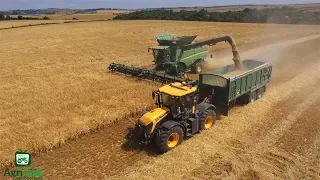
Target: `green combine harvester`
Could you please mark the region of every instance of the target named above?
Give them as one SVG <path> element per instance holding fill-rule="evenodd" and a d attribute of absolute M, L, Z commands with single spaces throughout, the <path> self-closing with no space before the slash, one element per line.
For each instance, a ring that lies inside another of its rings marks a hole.
<path fill-rule="evenodd" d="M 155 37 L 158 43 L 158 46 L 149 47 L 148 52 L 152 51 L 153 56 L 154 58 L 155 66 L 153 70 L 150 70 L 113 63 L 109 65 L 108 69 L 112 72 L 116 72 L 120 73 L 127 74 L 145 79 L 149 79 L 154 81 L 158 81 L 163 83 L 174 82 L 186 82 L 186 72 L 201 73 L 203 68 L 203 63 L 207 58 L 209 54 L 208 52 L 209 46 L 214 45 L 219 42 L 227 42 L 231 45 L 233 54 L 233 59 L 237 68 L 240 68 L 241 64 L 239 55 L 236 44 L 231 36 L 225 36 L 214 38 L 208 40 L 202 41 L 194 41 L 197 36 L 182 36 L 163 35 Z"/>

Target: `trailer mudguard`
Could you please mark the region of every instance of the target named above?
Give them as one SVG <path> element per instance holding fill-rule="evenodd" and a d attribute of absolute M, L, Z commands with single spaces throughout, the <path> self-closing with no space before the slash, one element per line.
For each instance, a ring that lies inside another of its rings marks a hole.
<path fill-rule="evenodd" d="M 180 127 L 185 131 L 185 127 L 181 124 L 175 121 L 169 120 L 170 121 L 166 121 L 160 126 L 166 128 L 166 129 L 170 129 L 175 126 L 179 126 Z"/>
<path fill-rule="evenodd" d="M 216 110 L 216 107 L 214 105 L 207 103 L 200 103 L 197 107 L 196 109 L 201 113 L 205 112 L 207 109 L 211 108 L 215 110 Z"/>

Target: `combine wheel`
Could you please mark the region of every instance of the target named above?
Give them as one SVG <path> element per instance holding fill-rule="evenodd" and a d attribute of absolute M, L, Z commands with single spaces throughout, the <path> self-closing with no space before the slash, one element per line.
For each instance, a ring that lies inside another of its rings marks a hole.
<path fill-rule="evenodd" d="M 174 148 L 180 144 L 183 140 L 184 133 L 181 127 L 176 126 L 168 130 L 164 129 L 158 137 L 157 135 L 156 141 L 156 145 L 160 152 L 164 153 Z"/>
<path fill-rule="evenodd" d="M 196 62 L 195 64 L 193 64 L 192 68 L 192 72 L 195 73 L 199 74 L 200 73 L 202 72 L 202 65 L 201 61 Z"/>
<path fill-rule="evenodd" d="M 199 122 L 200 124 L 199 123 L 200 127 L 200 130 L 206 130 L 210 128 L 215 124 L 216 118 L 216 114 L 214 110 L 212 109 L 207 109 L 202 115 L 200 118 Z"/>

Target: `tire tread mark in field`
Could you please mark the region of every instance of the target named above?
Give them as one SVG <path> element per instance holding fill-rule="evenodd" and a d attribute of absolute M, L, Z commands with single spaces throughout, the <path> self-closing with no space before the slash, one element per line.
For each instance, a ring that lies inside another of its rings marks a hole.
<path fill-rule="evenodd" d="M 318 80 L 317 76 L 310 76 L 316 78 L 308 81 L 307 79 L 301 84 L 296 84 L 295 81 L 300 82 L 298 81 L 304 80 L 304 76 L 294 79 L 299 73 L 290 73 L 290 76 L 285 76 L 287 81 L 294 81 L 287 84 L 293 84 L 292 88 L 301 87 L 297 90 L 292 92 L 285 98 L 281 97 L 283 100 L 274 105 L 270 111 L 270 115 L 267 119 L 263 119 L 263 123 L 258 126 L 254 126 L 252 129 L 248 130 L 245 136 L 252 137 L 242 141 L 248 144 L 255 144 L 259 139 L 264 138 L 264 133 L 267 133 L 270 129 L 274 128 L 275 124 L 280 120 L 278 116 L 281 112 L 282 116 L 289 116 L 292 111 L 296 108 L 297 104 L 303 102 L 310 94 L 318 96 L 317 95 L 319 91 L 319 86 L 312 86 L 311 84 L 317 85 L 320 81 Z M 287 164 L 287 168 L 293 161 L 297 157 L 292 154 L 288 154 L 286 151 L 282 152 L 273 152 L 267 151 L 265 155 L 261 156 L 255 152 L 250 152 L 250 148 L 255 148 L 255 146 L 249 146 L 249 152 L 244 149 L 240 151 L 233 149 L 231 145 L 224 148 L 221 154 L 226 161 L 234 162 L 236 165 L 241 167 L 246 171 L 243 173 L 248 180 L 248 177 L 255 179 L 259 178 L 260 173 L 253 169 L 252 170 L 249 164 L 249 170 L 245 170 L 249 163 L 253 161 L 249 160 L 258 161 L 257 165 L 261 163 L 259 159 L 263 159 L 265 164 L 273 168 L 273 170 L 277 169 L 277 171 L 283 172 Z M 222 164 L 211 159 L 206 159 L 202 162 L 206 164 L 195 169 L 195 173 L 189 174 L 184 177 L 189 177 L 193 174 L 207 174 L 208 179 L 211 179 L 213 174 L 209 172 L 213 171 L 215 163 Z M 279 91 L 278 87 L 282 85 L 277 82 L 282 79 L 277 77 L 275 81 L 272 85 L 272 91 Z M 309 65 L 303 68 L 304 72 L 308 71 L 311 67 L 316 68 L 313 61 L 313 67 Z M 303 107 L 313 106 L 316 100 L 313 101 L 303 105 Z M 286 84 L 282 90 L 285 90 L 289 88 Z M 309 59 L 311 60 L 315 60 L 314 55 Z M 248 160 L 245 164 L 241 164 L 244 163 L 242 159 Z M 315 72 L 311 73 L 308 75 L 313 75 L 317 73 Z M 252 157 L 255 156 L 260 156 L 256 159 Z M 297 63 L 297 61 L 294 61 L 290 63 Z M 252 143 L 246 141 L 248 140 L 252 141 Z M 274 87 L 275 83 L 277 87 Z M 300 113 L 295 115 L 301 115 Z M 237 139 L 232 141 L 238 141 Z M 237 161 L 240 159 L 240 162 Z M 276 164 L 276 167 L 273 166 Z M 277 96 L 273 97 L 276 98 Z"/>
<path fill-rule="evenodd" d="M 266 148 L 266 151 L 262 152 L 256 155 L 258 160 L 256 164 L 261 164 L 272 169 L 277 169 L 275 176 L 279 177 L 283 176 L 283 178 L 288 179 L 320 179 L 320 143 L 319 132 L 320 134 L 319 124 L 320 114 L 315 112 L 313 108 L 311 108 L 305 111 L 304 111 L 297 121 L 296 126 L 291 128 L 285 132 L 285 136 L 281 139 L 272 147 Z M 319 100 L 311 107 L 319 107 L 320 103 Z"/>
<path fill-rule="evenodd" d="M 38 168 L 47 169 L 52 169 L 52 171 L 46 171 L 45 176 L 46 179 L 66 179 L 70 178 L 77 179 L 82 178 L 84 172 L 86 177 L 97 178 L 102 178 L 102 173 L 109 176 L 120 173 L 126 168 L 134 165 L 145 158 L 149 156 L 146 151 L 140 150 L 137 147 L 129 150 L 124 149 L 122 146 L 125 142 L 125 137 L 128 132 L 128 128 L 132 128 L 134 124 L 134 118 L 128 119 L 124 119 L 105 127 L 97 133 L 93 133 L 80 139 L 69 141 L 63 146 L 58 148 L 53 149 L 53 151 L 34 157 L 34 161 L 33 165 Z M 78 172 L 77 167 L 81 167 Z M 72 169 L 71 171 L 67 171 L 68 169 Z M 50 167 L 56 167 L 53 169 Z"/>
<path fill-rule="evenodd" d="M 310 148 L 314 146 L 314 141 L 316 141 L 320 136 L 320 123 L 319 118 L 320 120 L 320 114 L 315 109 L 320 106 L 320 102 L 318 99 L 318 101 L 305 111 L 303 113 L 300 117 L 291 127 L 288 131 L 286 131 L 284 135 L 280 138 L 276 144 L 279 147 L 293 153 L 302 153 L 305 151 L 306 147 L 310 146 Z"/>
<path fill-rule="evenodd" d="M 259 149 L 257 150 L 262 150 L 275 144 L 279 138 L 281 138 L 286 131 L 300 118 L 304 111 L 308 110 L 308 108 L 317 102 L 320 98 L 320 88 L 313 93 L 309 95 L 310 96 L 306 98 L 306 100 L 299 104 L 297 106 L 286 118 L 282 120 L 274 126 L 275 128 L 271 130 L 265 138 L 260 142 L 255 145 Z"/>
<path fill-rule="evenodd" d="M 304 100 L 305 96 L 303 92 L 307 91 L 300 89 L 298 93 L 303 96 L 292 95 L 292 94 L 288 97 L 274 105 L 271 110 L 272 114 L 268 119 L 264 119 L 264 124 L 260 126 L 261 125 L 254 125 L 254 128 L 247 130 L 245 134 L 240 137 L 229 138 L 224 140 L 227 144 L 219 144 L 219 149 L 222 148 L 219 152 L 220 160 L 216 162 L 216 158 L 211 159 L 211 158 L 202 160 L 204 165 L 197 168 L 189 174 L 186 175 L 185 178 L 192 177 L 192 175 L 197 174 L 201 177 L 205 179 L 219 178 L 223 177 L 231 177 L 240 172 L 236 172 L 236 167 L 242 167 L 244 171 L 242 175 L 244 179 L 251 178 L 257 179 L 256 178 L 261 176 L 261 172 L 260 174 L 249 165 L 256 161 L 255 156 L 260 156 L 260 154 L 255 154 L 255 152 L 251 155 L 247 155 L 250 154 L 250 149 L 254 147 L 255 142 L 259 141 L 259 139 L 265 137 L 261 135 L 257 135 L 257 131 L 261 132 L 260 133 L 268 131 L 268 126 L 272 127 L 274 122 L 271 120 L 277 120 L 277 115 L 281 110 L 283 114 L 289 115 L 292 109 L 294 109 L 296 104 Z M 279 171 L 283 171 L 282 167 L 286 164 L 292 163 L 292 157 L 281 154 L 272 153 L 268 152 L 268 154 L 263 158 L 267 159 L 262 163 L 266 166 L 273 167 Z M 231 169 L 228 174 L 229 175 L 225 176 L 224 170 L 219 168 L 214 168 L 219 164 L 223 164 L 228 162 L 231 163 Z M 306 94 L 311 92 L 315 92 L 318 88 L 309 88 Z M 281 107 L 289 107 L 283 111 L 282 111 Z M 276 164 L 276 167 L 272 166 Z M 205 170 L 210 172 L 204 172 Z M 245 140 L 241 139 L 244 138 Z"/>
<path fill-rule="evenodd" d="M 279 147 L 278 150 L 286 151 L 293 156 L 294 162 L 287 167 L 286 171 L 293 177 L 290 178 L 298 177 L 301 179 L 315 179 L 320 178 L 320 128 L 320 114 L 316 111 L 314 107 L 320 107 L 320 101 L 317 101 L 313 106 L 303 113 L 303 114 L 299 119 L 286 133 L 276 144 L 277 147 Z"/>
<path fill-rule="evenodd" d="M 52 25 L 62 24 L 71 23 L 75 23 L 90 22 L 105 21 L 110 21 L 108 20 L 82 20 L 80 21 L 71 21 L 55 22 L 48 23 L 32 24 L 22 25 L 18 26 L 14 26 L 2 28 L 0 28 L 0 30 L 16 29 L 22 28 L 29 27 L 39 26 Z"/>

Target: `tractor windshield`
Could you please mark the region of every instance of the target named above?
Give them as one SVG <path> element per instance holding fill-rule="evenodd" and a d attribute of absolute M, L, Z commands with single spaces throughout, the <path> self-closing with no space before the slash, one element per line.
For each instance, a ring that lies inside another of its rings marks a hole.
<path fill-rule="evenodd" d="M 162 93 L 162 104 L 165 106 L 169 107 L 173 106 L 177 106 L 179 103 L 179 98 L 175 97 Z"/>
<path fill-rule="evenodd" d="M 162 63 L 169 62 L 170 60 L 170 53 L 169 49 L 152 49 L 153 51 L 153 55 L 156 63 Z"/>
<path fill-rule="evenodd" d="M 179 97 L 171 96 L 164 93 L 162 93 L 161 96 L 162 105 L 166 107 L 170 108 L 173 116 L 178 117 L 180 116 L 182 112 L 192 112 L 193 100 L 193 96 L 187 95 L 188 96 Z"/>

